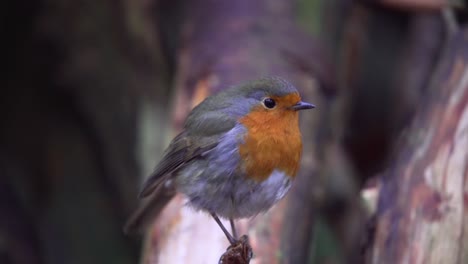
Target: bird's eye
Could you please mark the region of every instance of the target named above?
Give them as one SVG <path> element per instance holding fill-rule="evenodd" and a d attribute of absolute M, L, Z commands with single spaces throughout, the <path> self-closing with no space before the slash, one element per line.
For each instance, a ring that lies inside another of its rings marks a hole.
<path fill-rule="evenodd" d="M 276 103 L 274 99 L 268 97 L 264 99 L 263 102 L 263 103 L 266 108 L 273 109 L 276 105 Z"/>

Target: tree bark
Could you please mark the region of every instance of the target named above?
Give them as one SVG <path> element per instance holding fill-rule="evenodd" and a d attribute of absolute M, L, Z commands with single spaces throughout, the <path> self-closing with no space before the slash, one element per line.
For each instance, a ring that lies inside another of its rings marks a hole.
<path fill-rule="evenodd" d="M 405 132 L 396 158 L 384 175 L 378 207 L 374 248 L 369 260 L 372 263 L 468 263 L 468 129 L 468 30 L 465 29 L 448 38 L 445 49 L 427 95 L 420 103 L 419 108 L 411 127 Z"/>

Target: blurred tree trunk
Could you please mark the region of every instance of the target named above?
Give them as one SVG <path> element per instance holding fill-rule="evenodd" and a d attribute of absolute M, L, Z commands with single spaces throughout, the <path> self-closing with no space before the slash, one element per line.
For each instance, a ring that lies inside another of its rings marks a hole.
<path fill-rule="evenodd" d="M 418 112 L 411 126 L 404 134 L 402 146 L 383 179 L 377 214 L 377 223 L 373 250 L 369 255 L 369 263 L 468 263 L 468 113 L 468 28 L 447 37 L 447 42 L 426 96 L 419 100 Z"/>
<path fill-rule="evenodd" d="M 182 29 L 181 44 L 178 54 L 176 77 L 176 94 L 173 121 L 176 130 L 180 129 L 184 119 L 190 109 L 212 93 L 238 83 L 268 75 L 278 75 L 290 80 L 300 91 L 304 99 L 318 105 L 319 111 L 301 115 L 301 121 L 304 140 L 304 151 L 302 168 L 294 187 L 286 199 L 265 215 L 260 215 L 251 220 L 238 221 L 239 234 L 249 234 L 257 263 L 277 263 L 281 262 L 298 263 L 310 257 L 309 246 L 312 236 L 314 208 L 310 205 L 319 186 L 315 177 L 317 170 L 316 158 L 314 154 L 318 146 L 316 129 L 322 113 L 326 113 L 326 94 L 325 89 L 329 89 L 330 71 L 323 66 L 323 59 L 319 57 L 317 43 L 300 30 L 294 21 L 295 5 L 289 1 L 252 1 L 248 0 L 232 1 L 197 0 L 186 3 L 187 14 Z M 195 212 L 189 208 L 183 207 L 182 197 L 177 197 L 164 211 L 159 218 L 148 239 L 143 262 L 148 263 L 216 263 L 228 245 L 223 233 L 209 215 Z M 317 80 L 323 84 L 323 89 L 319 90 Z"/>
<path fill-rule="evenodd" d="M 333 241 L 337 250 L 320 252 L 315 261 L 319 263 L 362 263 L 362 250 L 368 238 L 365 230 L 375 206 L 375 195 L 378 184 L 377 177 L 387 166 L 395 147 L 395 143 L 403 128 L 411 121 L 419 99 L 423 93 L 432 73 L 436 61 L 439 56 L 443 33 L 440 12 L 414 13 L 397 9 L 390 9 L 373 1 L 352 1 L 336 0 L 323 2 L 321 37 L 333 51 L 332 55 L 337 68 L 337 99 L 333 104 L 334 111 L 329 118 L 333 124 L 332 133 L 338 143 L 333 151 L 328 150 L 329 156 L 324 166 L 325 196 L 319 207 L 318 216 L 322 219 L 320 229 L 327 231 L 328 236 L 317 237 L 316 247 Z M 363 195 L 372 194 L 373 198 L 363 203 L 361 190 L 370 186 Z M 342 255 L 342 259 L 335 256 Z"/>
<path fill-rule="evenodd" d="M 466 237 L 466 212 L 464 217 L 458 211 L 466 207 L 466 186 L 466 170 L 467 156 L 466 135 L 461 132 L 466 127 L 462 112 L 466 109 L 466 80 L 463 76 L 466 63 L 466 31 L 449 40 L 446 48 L 452 52 L 444 55 L 443 45 L 447 35 L 456 29 L 456 21 L 442 19 L 455 15 L 445 9 L 452 1 L 326 1 L 324 17 L 332 20 L 325 23 L 324 38 L 329 41 L 329 46 L 336 47 L 339 88 L 347 93 L 341 107 L 346 113 L 341 112 L 345 121 L 340 127 L 347 157 L 355 173 L 354 177 L 361 187 L 366 187 L 366 182 L 384 173 L 384 182 L 374 181 L 372 189 L 378 190 L 382 184 L 377 215 L 368 218 L 368 235 L 364 233 L 360 240 L 368 263 L 466 263 Z M 328 224 L 340 243 L 350 264 L 349 252 L 360 252 L 356 242 L 348 239 L 350 229 L 353 196 L 347 196 L 343 210 L 330 214 L 325 206 L 324 213 Z M 436 179 L 436 188 L 432 182 L 427 189 L 425 177 L 429 174 Z M 457 190 L 447 190 L 450 181 L 460 186 Z M 443 163 L 434 154 L 441 151 L 445 154 Z M 433 134 L 445 135 L 444 143 Z M 451 157 L 457 165 L 449 170 Z M 434 175 L 434 167 L 446 169 L 438 170 L 439 175 Z M 426 211 L 435 219 L 427 221 Z M 449 213 L 453 203 L 455 217 Z M 377 220 L 377 234 L 374 238 L 375 224 Z M 404 129 L 413 123 L 411 130 Z M 452 106 L 455 96 L 457 106 Z M 457 175 L 447 177 L 449 172 Z M 396 140 L 402 136 L 407 140 Z M 442 260 L 438 257 L 450 255 Z M 448 222 L 456 224 L 449 227 Z M 368 247 L 374 247 L 374 253 Z M 398 161 L 391 161 L 396 156 Z M 455 153 L 456 149 L 463 150 Z"/>

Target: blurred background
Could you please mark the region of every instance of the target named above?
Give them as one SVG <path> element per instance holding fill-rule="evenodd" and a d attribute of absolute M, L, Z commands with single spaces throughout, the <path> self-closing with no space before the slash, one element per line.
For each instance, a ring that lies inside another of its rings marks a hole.
<path fill-rule="evenodd" d="M 113 263 L 166 263 L 153 256 L 166 250 L 163 243 L 168 236 L 177 240 L 177 234 L 151 231 L 144 243 L 141 236 L 125 236 L 122 231 L 123 223 L 137 205 L 137 192 L 142 181 L 156 164 L 164 148 L 179 129 L 190 109 L 208 95 L 234 84 L 268 75 L 283 76 L 299 88 L 305 100 L 318 105 L 314 111 L 301 116 L 304 150 L 301 172 L 289 196 L 264 217 L 242 225 L 251 238 L 255 256 L 251 263 L 468 263 L 468 48 L 467 3 L 461 0 L 273 0 L 170 0 L 35 0 L 17 0 L 3 4 L 3 57 L 5 74 L 0 100 L 0 264 Z M 169 252 L 189 251 L 193 242 L 210 243 L 195 237 Z M 214 263 L 191 255 L 170 263 Z M 216 225 L 205 220 L 204 225 Z"/>

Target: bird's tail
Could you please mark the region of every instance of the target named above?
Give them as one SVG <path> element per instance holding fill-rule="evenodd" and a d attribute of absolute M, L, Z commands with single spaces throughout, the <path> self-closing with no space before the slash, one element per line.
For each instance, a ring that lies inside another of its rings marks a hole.
<path fill-rule="evenodd" d="M 140 205 L 127 221 L 123 229 L 125 234 L 130 234 L 134 233 L 143 232 L 154 219 L 164 208 L 175 195 L 176 191 L 172 188 L 168 189 L 163 187 L 158 190 L 154 191 L 152 195 L 142 201 Z"/>

